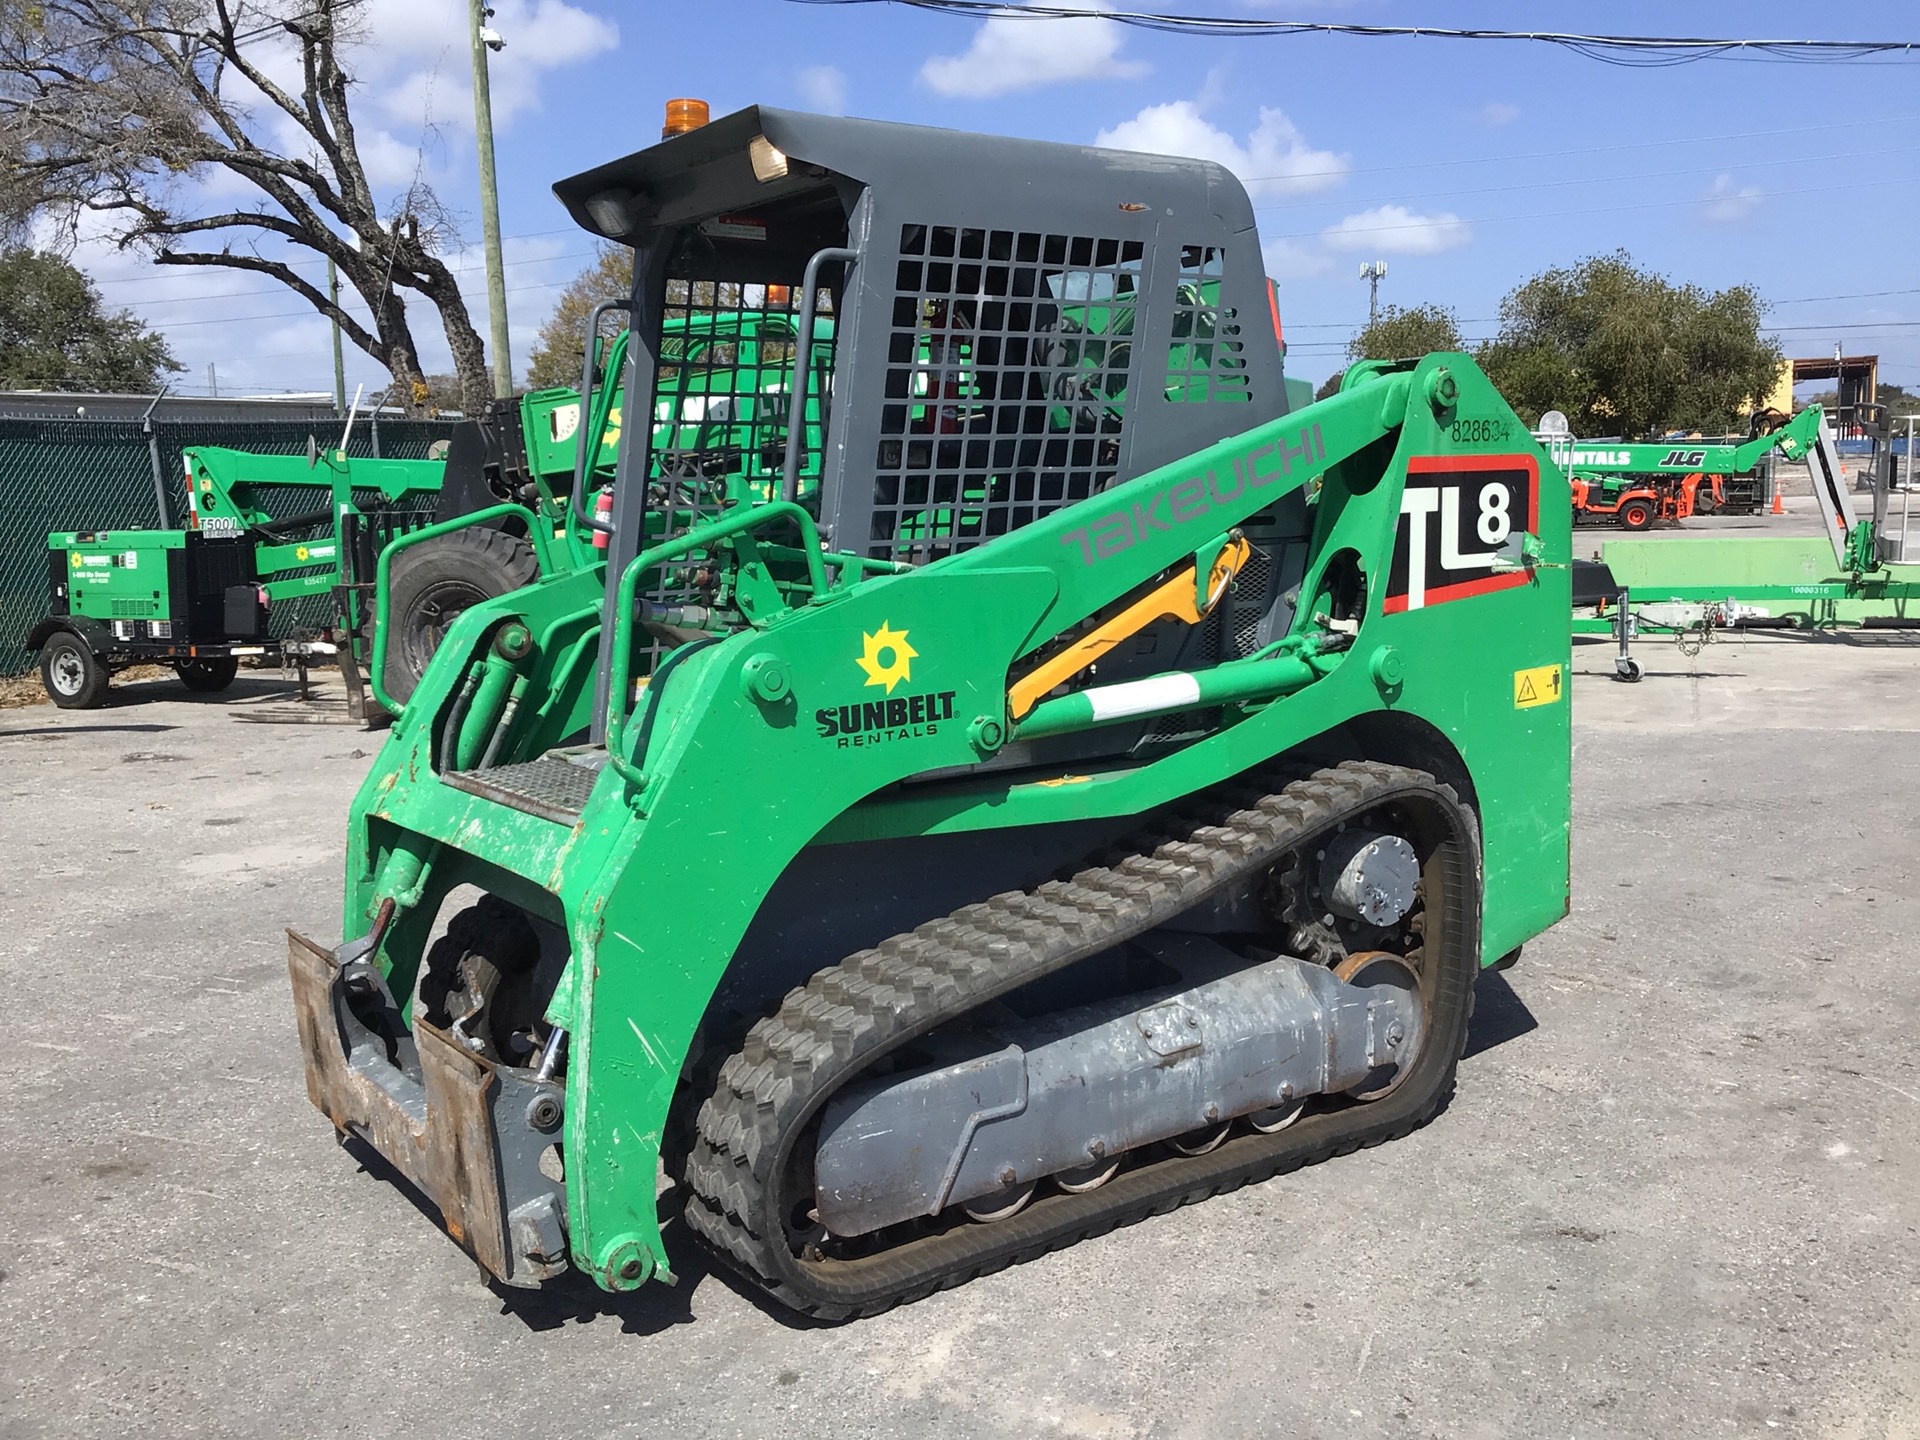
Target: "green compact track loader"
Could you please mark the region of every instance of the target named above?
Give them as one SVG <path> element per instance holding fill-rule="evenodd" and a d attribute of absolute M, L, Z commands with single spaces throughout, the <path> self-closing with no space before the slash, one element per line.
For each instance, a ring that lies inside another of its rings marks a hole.
<path fill-rule="evenodd" d="M 623 430 L 603 562 L 558 569 L 458 616 L 398 719 L 351 810 L 341 942 L 290 936 L 290 974 L 310 1096 L 338 1129 L 378 1151 L 430 1199 L 450 1236 L 507 1286 L 536 1286 L 575 1267 L 612 1292 L 671 1278 L 675 1249 L 699 1241 L 781 1305 L 829 1319 L 869 1313 L 1232 1187 L 1409 1133 L 1432 1117 L 1452 1087 L 1477 977 L 1563 916 L 1568 901 L 1570 517 L 1566 482 L 1467 355 L 1356 365 L 1326 401 L 1291 409 L 1252 209 L 1240 183 L 1215 164 L 753 108 L 560 183 L 556 191 L 585 229 L 635 251 L 625 395 L 673 397 L 685 322 L 794 286 L 798 335 L 768 396 L 821 422 L 780 428 L 778 483 L 752 481 L 728 453 Z"/>

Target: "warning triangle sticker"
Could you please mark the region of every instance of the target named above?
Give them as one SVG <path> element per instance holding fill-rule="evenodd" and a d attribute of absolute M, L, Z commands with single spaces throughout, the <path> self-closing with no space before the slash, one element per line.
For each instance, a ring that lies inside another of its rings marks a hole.
<path fill-rule="evenodd" d="M 1538 699 L 1531 676 L 1522 676 L 1516 702 L 1522 704 Z"/>

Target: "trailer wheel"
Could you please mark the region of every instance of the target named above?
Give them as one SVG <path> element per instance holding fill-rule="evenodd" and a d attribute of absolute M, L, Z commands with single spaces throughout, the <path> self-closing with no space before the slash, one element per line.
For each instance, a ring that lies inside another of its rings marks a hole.
<path fill-rule="evenodd" d="M 236 677 L 239 663 L 236 657 L 230 655 L 222 657 L 200 657 L 177 662 L 175 667 L 177 675 L 188 690 L 197 693 L 212 693 L 224 690 L 230 686 Z"/>
<path fill-rule="evenodd" d="M 62 709 L 93 709 L 104 704 L 109 690 L 110 672 L 81 637 L 63 629 L 48 637 L 40 648 L 40 670 L 44 688 L 54 704 Z"/>
<path fill-rule="evenodd" d="M 538 577 L 538 564 L 527 541 L 495 529 L 472 525 L 402 551 L 392 561 L 388 613 L 380 620 L 391 627 L 387 640 L 384 681 L 388 693 L 402 703 L 410 697 L 449 627 L 468 607 L 525 586 Z"/>
<path fill-rule="evenodd" d="M 1633 499 L 1624 503 L 1619 512 L 1620 524 L 1626 529 L 1632 531 L 1643 531 L 1651 528 L 1655 517 L 1654 507 L 1651 501 L 1643 499 Z"/>

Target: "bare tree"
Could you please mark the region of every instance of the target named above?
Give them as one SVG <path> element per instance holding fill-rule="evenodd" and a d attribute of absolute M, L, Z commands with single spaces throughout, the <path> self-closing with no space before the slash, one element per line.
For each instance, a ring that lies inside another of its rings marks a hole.
<path fill-rule="evenodd" d="M 29 215 L 54 216 L 75 236 L 87 216 L 103 217 L 118 244 L 145 248 L 158 265 L 224 267 L 266 275 L 298 294 L 394 376 L 396 393 L 424 405 L 428 393 L 405 291 L 431 304 L 446 335 L 466 410 L 476 414 L 492 397 L 483 346 L 443 252 L 457 239 L 454 223 L 430 187 L 418 178 L 384 211 L 360 158 L 349 100 L 353 79 L 340 62 L 363 0 L 0 0 L 0 211 L 17 229 Z M 364 323 L 292 264 L 302 250 L 335 261 L 344 290 L 359 295 L 372 322 Z M 226 210 L 197 204 L 198 181 L 221 169 L 257 190 L 259 198 Z M 289 56 L 298 61 L 298 89 L 273 76 Z M 295 144 L 275 144 L 275 134 L 297 136 Z"/>

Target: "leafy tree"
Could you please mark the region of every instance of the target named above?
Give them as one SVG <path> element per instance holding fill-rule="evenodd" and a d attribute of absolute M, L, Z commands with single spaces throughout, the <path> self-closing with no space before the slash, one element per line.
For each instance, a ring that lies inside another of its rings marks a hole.
<path fill-rule="evenodd" d="M 457 241 L 457 228 L 430 186 L 418 177 L 397 196 L 377 195 L 362 162 L 349 101 L 355 86 L 341 55 L 364 36 L 363 0 L 0 0 L 0 235 L 35 218 L 52 219 L 76 234 L 83 217 L 107 222 L 112 240 L 147 250 L 157 264 L 229 268 L 268 276 L 338 323 L 347 340 L 390 370 L 401 401 L 421 405 L 428 399 L 406 295 L 418 296 L 441 323 L 470 413 L 492 395 L 483 346 L 443 252 Z M 369 318 L 363 321 L 296 266 L 330 258 L 338 268 L 343 296 L 358 296 Z"/>
<path fill-rule="evenodd" d="M 1418 357 L 1436 351 L 1456 351 L 1464 348 L 1453 312 L 1443 306 L 1425 304 L 1405 308 L 1389 305 L 1371 323 L 1355 334 L 1346 347 L 1348 364 L 1365 359 L 1392 360 Z M 1345 372 L 1339 369 L 1316 390 L 1314 400 L 1323 400 L 1337 393 Z"/>
<path fill-rule="evenodd" d="M 424 376 L 423 381 L 427 394 L 421 405 L 430 415 L 438 415 L 450 412 L 465 413 L 463 388 L 457 375 L 438 373 Z"/>
<path fill-rule="evenodd" d="M 1419 305 L 1406 308 L 1389 305 L 1349 342 L 1347 356 L 1350 363 L 1364 359 L 1391 360 L 1419 357 L 1437 351 L 1458 351 L 1464 349 L 1454 313 L 1449 309 L 1436 305 Z"/>
<path fill-rule="evenodd" d="M 1758 333 L 1765 307 L 1751 287 L 1736 286 L 1712 293 L 1692 284 L 1675 286 L 1662 276 L 1637 268 L 1624 251 L 1538 274 L 1508 294 L 1501 305 L 1501 331 L 1476 353 L 1480 364 L 1521 417 L 1531 425 L 1549 408 L 1566 413 L 1576 434 L 1638 436 L 1674 429 L 1727 432 L 1743 421 L 1752 398 L 1769 392 L 1782 357 L 1778 344 Z"/>
<path fill-rule="evenodd" d="M 540 330 L 528 371 L 528 388 L 575 386 L 579 384 L 584 356 L 583 340 L 585 324 L 594 306 L 605 301 L 627 299 L 632 289 L 632 251 L 625 246 L 601 245 L 594 263 L 585 268 L 563 291 L 552 314 Z M 603 320 L 603 328 L 617 328 L 620 316 Z"/>
<path fill-rule="evenodd" d="M 108 313 L 88 278 L 58 255 L 25 248 L 0 250 L 0 388 L 69 390 L 88 393 L 157 391 L 162 373 L 183 370 L 162 336 L 151 332 L 127 311 Z"/>

